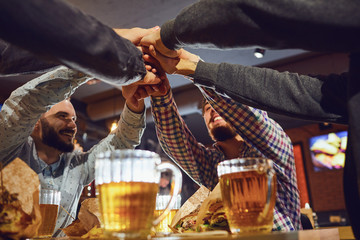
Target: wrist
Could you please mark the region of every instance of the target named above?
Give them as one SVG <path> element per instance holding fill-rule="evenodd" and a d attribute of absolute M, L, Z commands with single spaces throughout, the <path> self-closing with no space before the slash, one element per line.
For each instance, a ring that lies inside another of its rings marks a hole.
<path fill-rule="evenodd" d="M 144 100 L 139 100 L 137 103 L 137 105 L 130 103 L 130 101 L 126 100 L 126 104 L 128 109 L 133 112 L 139 114 L 144 112 L 145 108 Z"/>
<path fill-rule="evenodd" d="M 200 58 L 199 59 L 199 56 L 197 60 L 181 59 L 180 60 L 176 67 L 178 69 L 173 73 L 186 76 L 190 76 L 194 75 L 195 72 Z"/>

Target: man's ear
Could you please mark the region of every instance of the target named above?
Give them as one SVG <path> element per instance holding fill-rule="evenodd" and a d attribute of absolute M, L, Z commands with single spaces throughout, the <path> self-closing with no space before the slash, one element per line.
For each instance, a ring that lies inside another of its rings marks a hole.
<path fill-rule="evenodd" d="M 40 119 L 39 119 L 34 126 L 34 127 L 33 131 L 31 135 L 39 135 L 40 133 L 41 126 L 41 122 Z"/>

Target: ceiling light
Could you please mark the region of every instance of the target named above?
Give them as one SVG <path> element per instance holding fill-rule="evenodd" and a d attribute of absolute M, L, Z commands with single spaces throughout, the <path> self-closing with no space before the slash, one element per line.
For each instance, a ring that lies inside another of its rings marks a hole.
<path fill-rule="evenodd" d="M 257 58 L 263 58 L 265 53 L 265 49 L 260 48 L 256 48 L 254 52 L 254 56 Z"/>
<path fill-rule="evenodd" d="M 112 123 L 110 131 L 112 132 L 113 131 L 118 127 L 117 121 L 115 119 L 113 123 Z"/>

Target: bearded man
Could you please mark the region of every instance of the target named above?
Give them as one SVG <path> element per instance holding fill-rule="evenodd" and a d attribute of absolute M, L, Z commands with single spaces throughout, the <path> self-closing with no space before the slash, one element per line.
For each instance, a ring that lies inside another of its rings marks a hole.
<path fill-rule="evenodd" d="M 0 113 L 0 161 L 3 166 L 18 157 L 28 164 L 38 175 L 42 188 L 58 189 L 61 193 L 61 201 L 54 236 L 62 236 L 60 228 L 64 228 L 71 223 L 76 216 L 78 204 L 83 188 L 94 180 L 96 155 L 100 152 L 118 149 L 134 149 L 139 143 L 145 127 L 144 101 L 139 101 L 135 105 L 128 101 L 137 85 L 123 86 L 123 92 L 126 102 L 118 124 L 118 128 L 113 131 L 99 143 L 86 152 L 74 151 L 74 140 L 77 130 L 75 109 L 68 99 L 77 88 L 91 78 L 83 74 L 64 67 L 60 67 L 29 82 L 15 90 L 5 102 Z"/>
<path fill-rule="evenodd" d="M 291 140 L 279 125 L 273 120 L 269 118 L 266 112 L 238 103 L 232 99 L 218 94 L 210 88 L 199 87 L 206 100 L 203 109 L 203 117 L 210 135 L 215 142 L 210 148 L 197 141 L 186 125 L 179 113 L 173 98 L 168 80 L 166 78 L 160 87 L 161 91 L 154 94 L 139 87 L 136 97 L 140 99 L 151 95 L 152 112 L 156 126 L 157 136 L 162 147 L 166 154 L 192 176 L 194 180 L 210 189 L 214 188 L 218 182 L 217 165 L 227 159 L 243 157 L 265 157 L 273 160 L 277 179 L 277 198 L 274 212 L 273 231 L 292 231 L 301 229 L 300 216 L 300 200 L 297 185 L 295 164 Z"/>

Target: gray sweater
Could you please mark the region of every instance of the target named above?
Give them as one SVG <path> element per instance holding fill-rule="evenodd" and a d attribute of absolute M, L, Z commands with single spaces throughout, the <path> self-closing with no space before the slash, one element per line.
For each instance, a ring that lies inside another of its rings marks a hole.
<path fill-rule="evenodd" d="M 308 119 L 345 123 L 349 124 L 349 136 L 344 173 L 344 184 L 345 202 L 355 238 L 360 239 L 360 210 L 359 206 L 360 198 L 360 93 L 360 1 L 356 0 L 304 0 L 201 0 L 182 10 L 177 17 L 163 25 L 161 31 L 161 38 L 167 48 L 174 49 L 184 46 L 228 48 L 258 46 L 270 48 L 297 48 L 314 51 L 351 52 L 349 74 L 335 75 L 314 78 L 287 73 L 279 73 L 275 71 L 227 64 L 213 65 L 205 63 L 199 63 L 195 75 L 195 83 L 211 86 L 221 93 L 227 94 L 242 103 L 275 112 Z"/>
<path fill-rule="evenodd" d="M 360 50 L 360 2 L 356 0 L 318 0 L 314 1 L 284 0 L 201 0 L 183 9 L 174 19 L 163 24 L 161 31 L 161 39 L 168 48 L 172 49 L 184 46 L 218 47 L 222 48 L 231 47 L 248 47 L 256 45 L 272 48 L 298 48 L 317 51 L 326 51 L 347 52 Z"/>
<path fill-rule="evenodd" d="M 221 93 L 226 94 L 238 101 L 244 104 L 269 111 L 299 118 L 320 121 L 339 123 L 343 124 L 348 122 L 346 106 L 348 73 L 344 73 L 340 75 L 335 74 L 327 76 L 314 76 L 300 75 L 296 73 L 280 72 L 271 69 L 254 67 L 223 63 L 219 64 L 206 63 L 199 61 L 194 77 L 195 84 L 210 87 Z"/>

